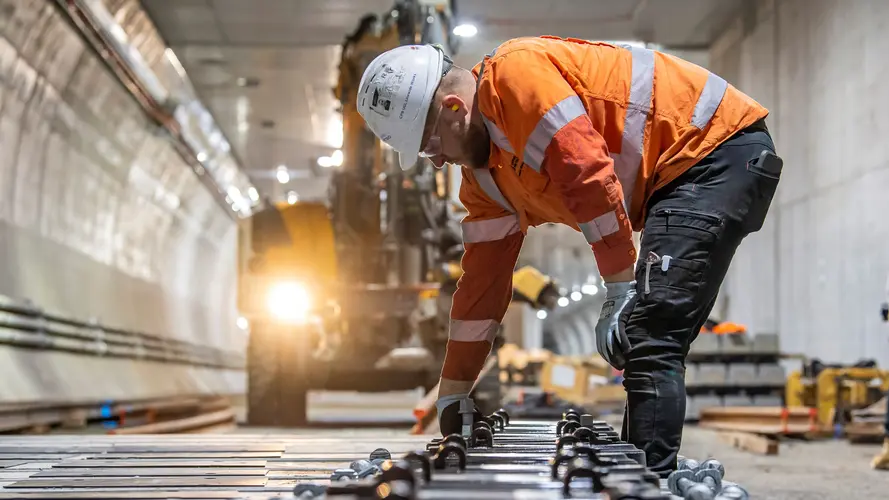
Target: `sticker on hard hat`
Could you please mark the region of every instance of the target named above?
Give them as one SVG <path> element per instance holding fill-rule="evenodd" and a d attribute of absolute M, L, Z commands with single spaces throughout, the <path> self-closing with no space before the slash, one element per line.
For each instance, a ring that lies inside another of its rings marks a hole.
<path fill-rule="evenodd" d="M 392 100 L 399 89 L 404 79 L 405 73 L 403 70 L 397 71 L 389 65 L 383 65 L 380 72 L 373 76 L 371 81 L 371 85 L 374 89 L 369 109 L 385 117 L 389 116 L 392 109 Z"/>

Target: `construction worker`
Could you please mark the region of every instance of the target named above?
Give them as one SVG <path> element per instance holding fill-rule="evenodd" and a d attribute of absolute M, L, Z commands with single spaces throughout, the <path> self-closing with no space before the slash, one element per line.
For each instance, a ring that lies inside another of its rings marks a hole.
<path fill-rule="evenodd" d="M 889 392 L 886 396 L 887 406 L 884 424 L 884 437 L 883 446 L 881 450 L 873 459 L 871 463 L 872 468 L 880 470 L 889 470 Z M 889 322 L 889 275 L 887 275 L 887 280 L 885 294 L 885 299 L 881 306 L 880 316 L 883 322 Z"/>
<path fill-rule="evenodd" d="M 646 452 L 649 468 L 665 476 L 675 469 L 685 415 L 684 361 L 690 344 L 707 318 L 735 250 L 746 235 L 761 228 L 782 171 L 764 120 L 769 111 L 709 71 L 673 56 L 643 48 L 545 36 L 514 39 L 499 46 L 472 70 L 457 67 L 436 46 L 401 46 L 378 56 L 366 69 L 358 90 L 358 108 L 370 130 L 399 153 L 402 168 L 410 168 L 421 155 L 439 166 L 446 162 L 462 165 L 461 200 L 468 212 L 462 223 L 464 243 L 463 274 L 453 298 L 449 340 L 436 403 L 442 435 L 460 432 L 459 401 L 466 399 L 484 363 L 511 297 L 511 278 L 528 226 L 561 222 L 581 232 L 591 246 L 607 293 L 595 331 L 598 351 L 613 367 L 624 370 L 628 404 L 622 431 L 624 439 Z M 639 256 L 632 240 L 634 230 L 643 231 Z"/>

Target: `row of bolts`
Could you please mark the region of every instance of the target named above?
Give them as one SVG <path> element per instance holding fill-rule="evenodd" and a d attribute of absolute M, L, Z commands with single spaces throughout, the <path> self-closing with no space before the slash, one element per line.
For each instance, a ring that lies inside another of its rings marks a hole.
<path fill-rule="evenodd" d="M 671 474 L 668 479 L 668 486 L 671 492 L 689 500 L 749 500 L 749 493 L 738 485 L 732 484 L 723 485 L 722 481 L 725 471 L 723 466 L 719 461 L 711 459 L 700 463 L 694 460 L 679 456 L 678 469 Z M 389 451 L 383 448 L 378 448 L 369 454 L 369 460 L 359 460 L 351 463 L 349 469 L 336 469 L 331 476 L 331 481 L 339 481 L 351 479 L 361 479 L 381 473 L 384 462 L 392 459 Z"/>
<path fill-rule="evenodd" d="M 737 484 L 723 484 L 722 480 L 725 472 L 724 467 L 719 461 L 712 459 L 699 463 L 697 461 L 680 456 L 678 462 L 678 469 L 670 474 L 668 478 L 668 486 L 671 492 L 688 500 L 749 500 L 749 493 Z"/>

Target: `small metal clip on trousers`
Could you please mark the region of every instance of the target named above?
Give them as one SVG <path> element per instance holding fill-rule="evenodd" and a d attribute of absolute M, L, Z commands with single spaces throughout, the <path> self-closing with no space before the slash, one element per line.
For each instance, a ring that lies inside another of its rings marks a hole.
<path fill-rule="evenodd" d="M 645 260 L 646 270 L 645 274 L 644 293 L 646 294 L 650 293 L 650 274 L 651 268 L 654 264 L 661 263 L 661 272 L 666 272 L 669 268 L 672 257 L 668 255 L 660 256 L 650 250 Z"/>

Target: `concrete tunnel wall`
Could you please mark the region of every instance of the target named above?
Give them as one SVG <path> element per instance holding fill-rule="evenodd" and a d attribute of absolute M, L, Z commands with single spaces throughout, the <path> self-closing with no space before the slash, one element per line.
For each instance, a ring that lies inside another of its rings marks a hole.
<path fill-rule="evenodd" d="M 889 367 L 889 326 L 879 319 L 879 305 L 884 300 L 889 262 L 889 121 L 885 115 L 889 90 L 889 3 L 884 0 L 788 0 L 749 2 L 749 7 L 711 49 L 711 68 L 770 109 L 769 126 L 786 167 L 764 229 L 741 244 L 723 290 L 726 301 L 725 319 L 747 323 L 754 332 L 779 332 L 783 351 L 819 357 L 826 362 L 851 362 L 870 357 Z"/>
<path fill-rule="evenodd" d="M 214 347 L 242 356 L 246 336 L 236 328 L 236 225 L 201 184 L 191 168 L 182 160 L 91 48 L 78 36 L 53 2 L 5 1 L 0 19 L 0 295 L 27 301 L 63 317 L 84 321 L 94 318 L 102 325 L 179 339 L 200 346 Z M 34 350 L 0 344 L 0 403 L 65 400 L 130 399 L 201 393 L 243 393 L 243 373 L 236 369 L 215 369 Z"/>

